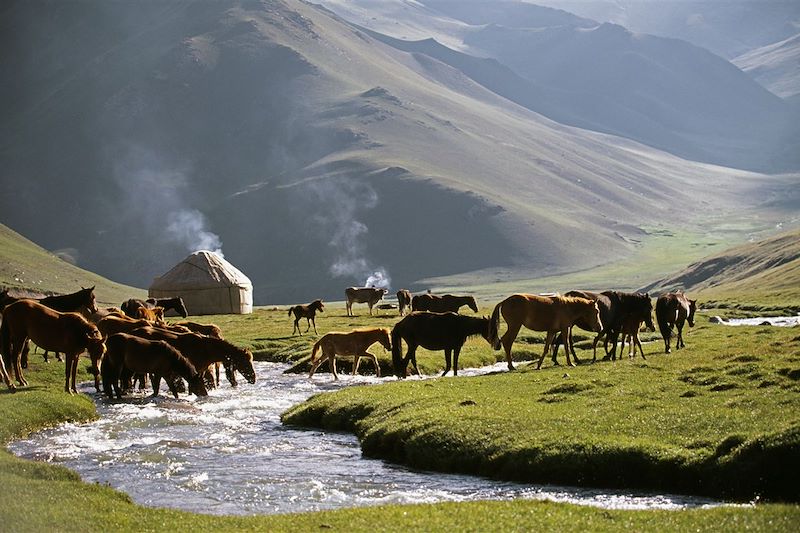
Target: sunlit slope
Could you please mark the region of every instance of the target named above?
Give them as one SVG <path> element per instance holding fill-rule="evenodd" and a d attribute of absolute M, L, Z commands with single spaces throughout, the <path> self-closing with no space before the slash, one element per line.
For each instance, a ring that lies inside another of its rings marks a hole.
<path fill-rule="evenodd" d="M 127 298 L 136 297 L 146 297 L 146 291 L 119 284 L 68 263 L 15 232 L 0 223 L 0 287 L 4 288 L 25 289 L 37 292 L 61 294 L 73 293 L 83 287 L 95 286 L 95 294 L 99 302 L 117 306 Z"/>
<path fill-rule="evenodd" d="M 706 258 L 691 265 L 682 271 L 657 282 L 652 288 L 658 290 L 682 288 L 688 291 L 698 292 L 705 297 L 732 299 L 743 301 L 756 299 L 768 302 L 780 302 L 800 308 L 800 230 L 796 229 L 773 237 L 733 248 Z"/>
<path fill-rule="evenodd" d="M 191 251 L 171 233 L 176 214 L 203 213 L 208 229 L 219 236 L 225 256 L 253 280 L 256 304 L 307 301 L 318 297 L 342 299 L 343 287 L 363 283 L 373 268 L 385 267 L 395 288 L 423 289 L 419 280 L 501 267 L 538 275 L 584 269 L 628 257 L 649 234 L 640 228 L 681 227 L 712 229 L 734 214 L 755 221 L 727 236 L 734 242 L 745 232 L 771 227 L 797 205 L 796 176 L 771 177 L 689 162 L 624 139 L 562 126 L 487 90 L 454 68 L 424 54 L 394 50 L 317 6 L 301 2 L 276 0 L 259 3 L 188 2 L 103 5 L 109 12 L 69 3 L 57 5 L 68 26 L 37 19 L 30 35 L 52 29 L 29 47 L 40 71 L 17 70 L 31 88 L 22 95 L 13 94 L 14 86 L 2 88 L 9 100 L 21 103 L 0 129 L 4 180 L 18 190 L 13 199 L 0 197 L 3 222 L 51 249 L 73 242 L 88 269 L 133 285 L 146 286 Z M 53 31 L 75 65 L 48 62 Z M 29 214 L 58 213 L 58 223 Z"/>

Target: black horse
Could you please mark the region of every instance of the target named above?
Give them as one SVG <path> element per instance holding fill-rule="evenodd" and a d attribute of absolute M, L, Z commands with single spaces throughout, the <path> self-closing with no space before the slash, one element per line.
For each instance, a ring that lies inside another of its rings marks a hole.
<path fill-rule="evenodd" d="M 656 305 L 656 313 L 660 331 L 664 340 L 665 346 L 665 353 L 671 353 L 670 342 L 672 334 L 672 327 L 675 326 L 677 330 L 676 350 L 685 347 L 682 335 L 684 321 L 688 322 L 690 327 L 694 327 L 694 317 L 697 305 L 695 300 L 689 299 L 682 291 L 666 293 L 658 297 Z"/>
<path fill-rule="evenodd" d="M 451 354 L 452 360 L 453 376 L 457 375 L 459 353 L 468 336 L 480 335 L 489 343 L 491 322 L 489 318 L 468 317 L 451 312 L 443 313 L 413 312 L 397 322 L 391 333 L 392 355 L 395 376 L 402 378 L 406 377 L 408 364 L 410 360 L 414 370 L 419 375 L 415 353 L 418 346 L 431 350 L 445 350 L 445 368 L 443 376 L 451 369 Z M 405 340 L 408 346 L 407 354 L 403 359 L 401 340 Z"/>
<path fill-rule="evenodd" d="M 172 297 L 170 298 L 149 298 L 145 300 L 131 298 L 122 303 L 121 308 L 126 315 L 132 318 L 138 318 L 137 313 L 138 309 L 142 307 L 153 309 L 156 307 L 163 307 L 165 314 L 167 310 L 173 310 L 185 319 L 189 315 L 181 297 Z"/>
<path fill-rule="evenodd" d="M 616 349 L 617 341 L 625 320 L 637 319 L 644 322 L 648 328 L 655 332 L 655 327 L 652 320 L 652 303 L 648 293 L 634 293 L 609 290 L 599 293 L 575 290 L 566 292 L 565 296 L 581 297 L 593 300 L 597 303 L 603 328 L 595 337 L 593 341 L 593 357 L 592 362 L 596 362 L 596 348 L 599 341 L 605 337 L 604 343 L 605 355 L 604 360 L 616 359 Z M 579 321 L 575 325 L 587 331 L 593 331 L 590 324 Z M 552 359 L 557 365 L 556 356 L 560 340 L 556 339 Z M 578 362 L 573 346 L 569 346 L 570 351 Z M 610 341 L 611 349 L 607 348 Z"/>
<path fill-rule="evenodd" d="M 428 311 L 441 313 L 448 312 L 458 312 L 460 307 L 466 305 L 471 308 L 474 312 L 478 312 L 477 302 L 473 296 L 461 296 L 446 294 L 441 296 L 429 294 L 421 294 L 413 297 L 411 303 L 413 311 Z"/>
<path fill-rule="evenodd" d="M 315 317 L 316 311 L 324 312 L 324 306 L 321 299 L 318 299 L 308 304 L 292 306 L 288 311 L 288 316 L 295 315 L 293 334 L 296 332 L 301 335 L 299 324 L 299 320 L 302 318 L 306 318 L 308 326 L 306 332 L 308 332 L 312 323 L 314 328 L 315 334 L 317 334 L 315 323 Z"/>

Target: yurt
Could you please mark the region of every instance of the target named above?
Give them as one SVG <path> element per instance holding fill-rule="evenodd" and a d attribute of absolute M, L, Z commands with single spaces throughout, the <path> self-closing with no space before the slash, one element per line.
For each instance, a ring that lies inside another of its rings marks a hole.
<path fill-rule="evenodd" d="M 153 281 L 148 291 L 150 297 L 157 298 L 181 297 L 190 315 L 219 314 L 252 314 L 252 283 L 248 277 L 217 253 L 197 250 L 166 273 Z"/>

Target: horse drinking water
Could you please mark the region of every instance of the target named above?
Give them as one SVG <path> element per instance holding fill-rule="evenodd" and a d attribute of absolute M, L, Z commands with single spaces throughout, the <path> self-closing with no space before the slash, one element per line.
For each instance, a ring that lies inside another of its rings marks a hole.
<path fill-rule="evenodd" d="M 389 330 L 385 328 L 374 328 L 369 329 L 354 330 L 346 333 L 336 332 L 327 333 L 314 344 L 311 356 L 311 367 L 309 378 L 313 376 L 317 368 L 327 360 L 330 366 L 334 379 L 338 379 L 335 358 L 342 356 L 351 356 L 355 358 L 353 370 L 353 375 L 357 374 L 359 365 L 363 357 L 371 358 L 375 366 L 377 378 L 381 376 L 377 357 L 366 349 L 378 342 L 387 350 L 391 350 Z M 323 354 L 316 360 L 316 355 L 321 348 Z"/>

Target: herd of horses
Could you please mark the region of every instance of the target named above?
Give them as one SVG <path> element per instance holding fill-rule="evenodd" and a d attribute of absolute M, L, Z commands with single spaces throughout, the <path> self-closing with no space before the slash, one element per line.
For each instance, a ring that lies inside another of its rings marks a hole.
<path fill-rule="evenodd" d="M 205 397 L 208 389 L 219 386 L 219 367 L 224 367 L 226 376 L 232 387 L 237 385 L 236 372 L 253 384 L 256 380 L 252 353 L 224 339 L 217 325 L 185 321 L 169 324 L 163 320 L 165 310 L 171 309 L 184 318 L 189 316 L 181 298 L 153 299 L 129 299 L 118 308 L 97 309 L 93 286 L 67 295 L 36 299 L 11 297 L 6 290 L 0 293 L 1 324 L 0 330 L 0 376 L 9 389 L 27 385 L 23 370 L 27 365 L 30 340 L 40 348 L 66 355 L 64 392 L 76 393 L 76 378 L 79 356 L 85 352 L 89 354 L 96 392 L 103 392 L 109 397 L 119 397 L 137 381 L 143 385 L 149 377 L 152 384 L 154 396 L 158 395 L 162 377 L 176 399 L 185 379 L 188 384 L 188 392 Z M 12 382 L 9 370 L 13 372 L 16 384 Z"/>
<path fill-rule="evenodd" d="M 130 298 L 118 308 L 97 309 L 92 286 L 68 295 L 31 299 L 11 297 L 6 291 L 0 294 L 1 321 L 0 326 L 0 376 L 10 390 L 16 388 L 8 371 L 12 371 L 19 386 L 27 385 L 23 372 L 27 361 L 30 340 L 46 352 L 65 354 L 65 392 L 74 393 L 79 355 L 88 352 L 96 390 L 118 398 L 138 380 L 142 384 L 148 375 L 153 385 L 153 395 L 157 395 L 162 377 L 176 398 L 184 379 L 191 394 L 206 395 L 208 388 L 219 386 L 219 370 L 222 365 L 229 383 L 235 387 L 237 371 L 250 383 L 256 382 L 252 353 L 225 340 L 218 326 L 187 321 L 169 324 L 162 319 L 168 308 L 185 318 L 189 315 L 181 298 L 139 300 Z M 592 362 L 596 361 L 598 341 L 604 340 L 605 359 L 617 359 L 617 342 L 622 341 L 619 358 L 627 340 L 630 356 L 644 355 L 638 335 L 643 323 L 654 332 L 652 300 L 647 293 L 570 291 L 562 295 L 513 294 L 497 304 L 488 318 L 458 314 L 465 305 L 475 312 L 479 309 L 473 296 L 412 294 L 406 290 L 397 291 L 400 319 L 392 329 L 376 328 L 326 333 L 312 346 L 310 377 L 326 360 L 337 380 L 336 357 L 354 357 L 354 374 L 362 358 L 371 359 L 380 377 L 378 358 L 367 350 L 377 342 L 391 352 L 394 375 L 406 378 L 409 364 L 418 375 L 416 349 L 444 351 L 446 375 L 451 369 L 457 376 L 459 352 L 469 337 L 481 335 L 494 350 L 504 350 L 509 370 L 513 370 L 512 346 L 522 327 L 546 334 L 544 348 L 536 366 L 538 370 L 551 349 L 553 363 L 562 344 L 568 366 L 580 362 L 573 347 L 572 332 L 574 327 L 595 333 Z M 665 344 L 665 353 L 670 353 L 673 330 L 677 330 L 676 348 L 685 347 L 682 332 L 685 321 L 692 327 L 697 303 L 680 291 L 658 296 L 655 307 L 656 318 Z M 353 316 L 352 304 L 366 302 L 370 311 L 389 292 L 384 288 L 352 287 L 345 290 L 347 316 Z M 308 330 L 315 325 L 316 312 L 325 310 L 321 299 L 308 304 L 289 307 L 289 316 L 295 314 L 293 333 L 301 334 L 299 320 L 306 317 Z M 501 317 L 506 324 L 506 331 L 500 336 Z M 404 356 L 401 343 L 407 343 Z"/>
<path fill-rule="evenodd" d="M 451 369 L 457 375 L 459 354 L 468 337 L 480 335 L 496 350 L 504 349 L 509 370 L 514 370 L 512 346 L 522 327 L 546 334 L 543 352 L 537 363 L 538 370 L 552 347 L 552 360 L 556 365 L 559 346 L 563 344 L 567 365 L 572 366 L 580 362 L 575 352 L 572 337 L 573 326 L 596 334 L 592 346 L 594 363 L 597 358 L 597 344 L 604 338 L 605 359 L 617 360 L 617 344 L 621 339 L 620 356 L 627 341 L 630 357 L 635 357 L 637 346 L 641 357 L 645 359 L 639 335 L 642 323 L 652 331 L 656 329 L 652 319 L 653 305 L 648 293 L 609 290 L 604 292 L 570 291 L 562 295 L 513 294 L 497 304 L 489 317 L 478 318 L 459 314 L 460 308 L 466 305 L 475 313 L 479 309 L 473 296 L 420 294 L 412 296 L 409 290 L 403 289 L 396 294 L 401 320 L 390 330 L 372 328 L 325 334 L 312 348 L 310 377 L 323 362 L 328 361 L 334 379 L 338 379 L 335 363 L 336 357 L 354 357 L 354 374 L 362 357 L 371 357 L 380 376 L 376 356 L 366 350 L 377 341 L 392 353 L 392 362 L 395 376 L 407 377 L 409 362 L 417 375 L 416 351 L 420 346 L 429 350 L 444 351 L 445 361 L 444 377 Z M 655 310 L 666 353 L 670 353 L 673 329 L 677 330 L 676 348 L 684 347 L 682 332 L 685 321 L 693 328 L 697 301 L 689 299 L 683 292 L 670 292 L 658 297 Z M 372 316 L 372 308 L 388 291 L 382 288 L 350 287 L 345 290 L 347 316 L 352 316 L 352 303 L 367 303 Z M 310 304 L 290 307 L 289 314 L 295 313 L 295 331 L 301 334 L 297 323 L 302 316 L 313 322 L 317 310 L 322 311 L 324 305 L 320 299 Z M 500 317 L 506 322 L 506 332 L 500 336 Z M 407 345 L 406 354 L 402 354 L 402 341 Z M 316 358 L 320 347 L 323 355 Z"/>

